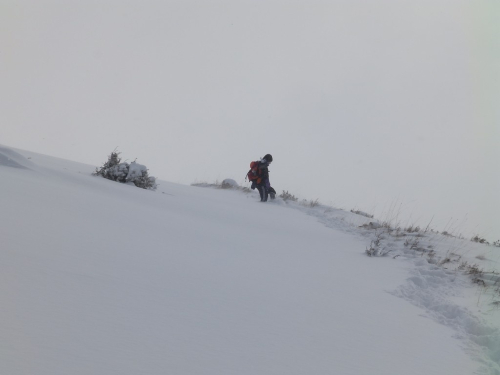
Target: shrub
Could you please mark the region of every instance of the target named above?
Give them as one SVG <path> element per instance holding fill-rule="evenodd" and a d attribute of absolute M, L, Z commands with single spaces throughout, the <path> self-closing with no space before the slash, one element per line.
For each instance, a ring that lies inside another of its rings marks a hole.
<path fill-rule="evenodd" d="M 402 229 L 405 231 L 409 233 L 417 233 L 421 231 L 419 230 L 421 230 L 419 226 L 410 225 L 409 227 Z"/>
<path fill-rule="evenodd" d="M 318 199 L 314 200 L 308 200 L 304 199 L 301 204 L 304 206 L 313 208 L 319 205 L 319 201 Z"/>
<path fill-rule="evenodd" d="M 470 275 L 473 275 L 482 276 L 484 272 L 483 272 L 482 268 L 481 270 L 477 264 L 472 264 L 474 265 L 468 265 L 466 268 L 466 273 Z"/>
<path fill-rule="evenodd" d="M 379 233 L 374 240 L 371 241 L 370 246 L 365 249 L 365 254 L 370 257 L 384 257 L 388 255 L 392 250 L 381 247 L 381 241 L 383 237 L 382 233 Z"/>
<path fill-rule="evenodd" d="M 371 215 L 365 212 L 358 210 L 351 209 L 350 212 L 351 212 L 358 215 L 364 216 L 368 218 L 373 218 L 374 216 L 375 215 Z"/>
<path fill-rule="evenodd" d="M 135 161 L 131 163 L 121 162 L 120 153 L 115 151 L 113 151 L 108 157 L 108 159 L 101 167 L 96 169 L 93 175 L 97 176 L 101 176 L 107 179 L 123 183 L 132 183 L 137 187 L 145 189 L 155 190 L 157 187 L 156 178 L 148 175 L 148 169 L 143 165 L 136 163 Z"/>
<path fill-rule="evenodd" d="M 485 244 L 489 245 L 489 243 L 486 239 L 482 238 L 477 235 L 471 238 L 472 243 L 473 242 L 482 243 L 480 244 Z"/>
<path fill-rule="evenodd" d="M 291 194 L 287 191 L 283 190 L 282 194 L 281 194 L 278 196 L 284 200 L 284 201 L 288 201 L 288 200 L 296 202 L 298 199 L 298 198 Z"/>
<path fill-rule="evenodd" d="M 361 228 L 372 229 L 376 229 L 383 228 L 384 226 L 376 222 L 371 222 L 367 223 L 366 225 L 366 223 L 360 226 Z"/>

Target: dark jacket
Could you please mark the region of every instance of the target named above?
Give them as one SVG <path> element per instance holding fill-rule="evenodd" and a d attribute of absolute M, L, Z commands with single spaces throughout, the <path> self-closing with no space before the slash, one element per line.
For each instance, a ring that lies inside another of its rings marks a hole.
<path fill-rule="evenodd" d="M 261 183 L 260 181 L 259 185 L 263 185 L 267 187 L 270 187 L 269 175 L 269 171 L 268 168 L 269 164 L 266 159 L 261 159 L 263 160 L 260 160 L 258 168 L 259 168 L 259 176 L 261 179 Z"/>

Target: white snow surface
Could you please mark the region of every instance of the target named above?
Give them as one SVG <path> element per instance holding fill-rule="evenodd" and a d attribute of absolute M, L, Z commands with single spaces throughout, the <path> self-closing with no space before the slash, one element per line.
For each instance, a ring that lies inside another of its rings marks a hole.
<path fill-rule="evenodd" d="M 262 204 L 254 192 L 247 194 L 237 189 L 220 189 L 185 186 L 162 181 L 155 192 L 90 175 L 95 167 L 1 146 L 0 151 L 0 233 L 1 243 L 0 336 L 0 374 L 18 375 L 139 374 L 316 374 L 368 375 L 413 374 L 500 374 L 500 318 L 497 274 L 500 249 L 430 232 L 407 233 L 386 231 L 372 218 L 320 205 L 311 207 L 278 199 Z M 486 286 L 476 285 L 458 266 L 466 260 L 485 269 Z M 378 254 L 389 252 L 383 257 L 368 257 L 364 252 L 378 236 Z"/>

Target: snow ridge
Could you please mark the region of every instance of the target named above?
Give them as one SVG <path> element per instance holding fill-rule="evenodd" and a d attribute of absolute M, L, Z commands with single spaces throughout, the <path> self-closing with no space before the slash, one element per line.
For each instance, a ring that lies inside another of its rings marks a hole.
<path fill-rule="evenodd" d="M 449 301 L 450 297 L 462 297 L 461 290 L 468 288 L 470 282 L 454 272 L 429 263 L 423 259 L 416 259 L 412 261 L 414 268 L 410 271 L 412 275 L 407 282 L 392 293 L 425 310 L 426 315 L 443 325 L 453 328 L 456 332 L 455 337 L 464 341 L 464 345 L 467 352 L 484 365 L 481 373 L 488 374 L 500 374 L 500 330 L 494 327 L 484 319 L 476 316 L 468 309 Z"/>
<path fill-rule="evenodd" d="M 171 373 L 214 375 L 223 374 L 310 374 L 381 375 L 498 374 L 498 325 L 492 324 L 499 314 L 492 291 L 496 280 L 493 271 L 484 286 L 474 285 L 460 267 L 465 260 L 487 269 L 497 256 L 490 247 L 431 233 L 390 230 L 369 217 L 308 202 L 296 203 L 279 200 L 262 204 L 249 189 L 204 189 L 163 182 L 160 191 L 143 190 L 90 175 L 94 167 L 28 152 L 3 152 L 7 165 L 0 164 L 0 208 L 0 237 L 2 241 L 0 304 L 2 347 L 0 351 L 0 374 L 37 374 L 41 375 L 84 374 L 156 375 Z M 363 250 L 371 245 L 387 257 L 368 257 Z M 12 160 L 26 169 L 11 165 Z"/>
<path fill-rule="evenodd" d="M 32 163 L 20 154 L 10 149 L 0 146 L 0 166 L 23 169 L 29 169 L 32 165 Z"/>
<path fill-rule="evenodd" d="M 410 276 L 405 283 L 389 293 L 405 300 L 425 311 L 425 316 L 454 330 L 454 337 L 462 341 L 464 350 L 481 364 L 477 374 L 500 375 L 500 323 L 499 294 L 500 280 L 497 269 L 485 274 L 484 278 L 493 288 L 484 288 L 480 285 L 476 287 L 471 283 L 471 279 L 459 271 L 459 262 L 472 261 L 479 262 L 475 255 L 484 251 L 484 247 L 462 239 L 452 238 L 432 232 L 418 232 L 410 233 L 396 232 L 367 216 L 325 206 L 311 207 L 299 203 L 287 202 L 288 206 L 302 211 L 316 218 L 327 227 L 334 228 L 367 239 L 367 241 L 380 240 L 379 246 L 383 253 L 388 255 L 387 259 L 406 261 L 409 265 Z M 465 302 L 465 290 L 478 296 L 476 306 L 479 310 L 475 313 L 471 310 L 471 306 L 461 306 L 456 301 Z M 486 263 L 490 268 L 493 263 Z"/>

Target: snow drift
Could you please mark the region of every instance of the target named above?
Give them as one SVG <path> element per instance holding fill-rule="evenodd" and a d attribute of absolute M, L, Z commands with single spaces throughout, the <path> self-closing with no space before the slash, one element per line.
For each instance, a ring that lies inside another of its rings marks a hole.
<path fill-rule="evenodd" d="M 2 240 L 0 330 L 2 336 L 0 373 L 13 375 L 100 374 L 373 374 L 498 374 L 498 330 L 493 324 L 499 313 L 494 308 L 484 312 L 490 301 L 477 302 L 477 296 L 466 276 L 427 262 L 425 257 L 408 252 L 396 239 L 386 238 L 385 246 L 392 246 L 394 257 L 370 258 L 363 252 L 373 236 L 373 230 L 358 227 L 374 219 L 325 207 L 308 208 L 278 200 L 262 205 L 254 195 L 230 190 L 206 189 L 161 182 L 158 191 L 143 190 L 90 175 L 95 167 L 2 147 L 0 152 L 0 235 Z"/>

